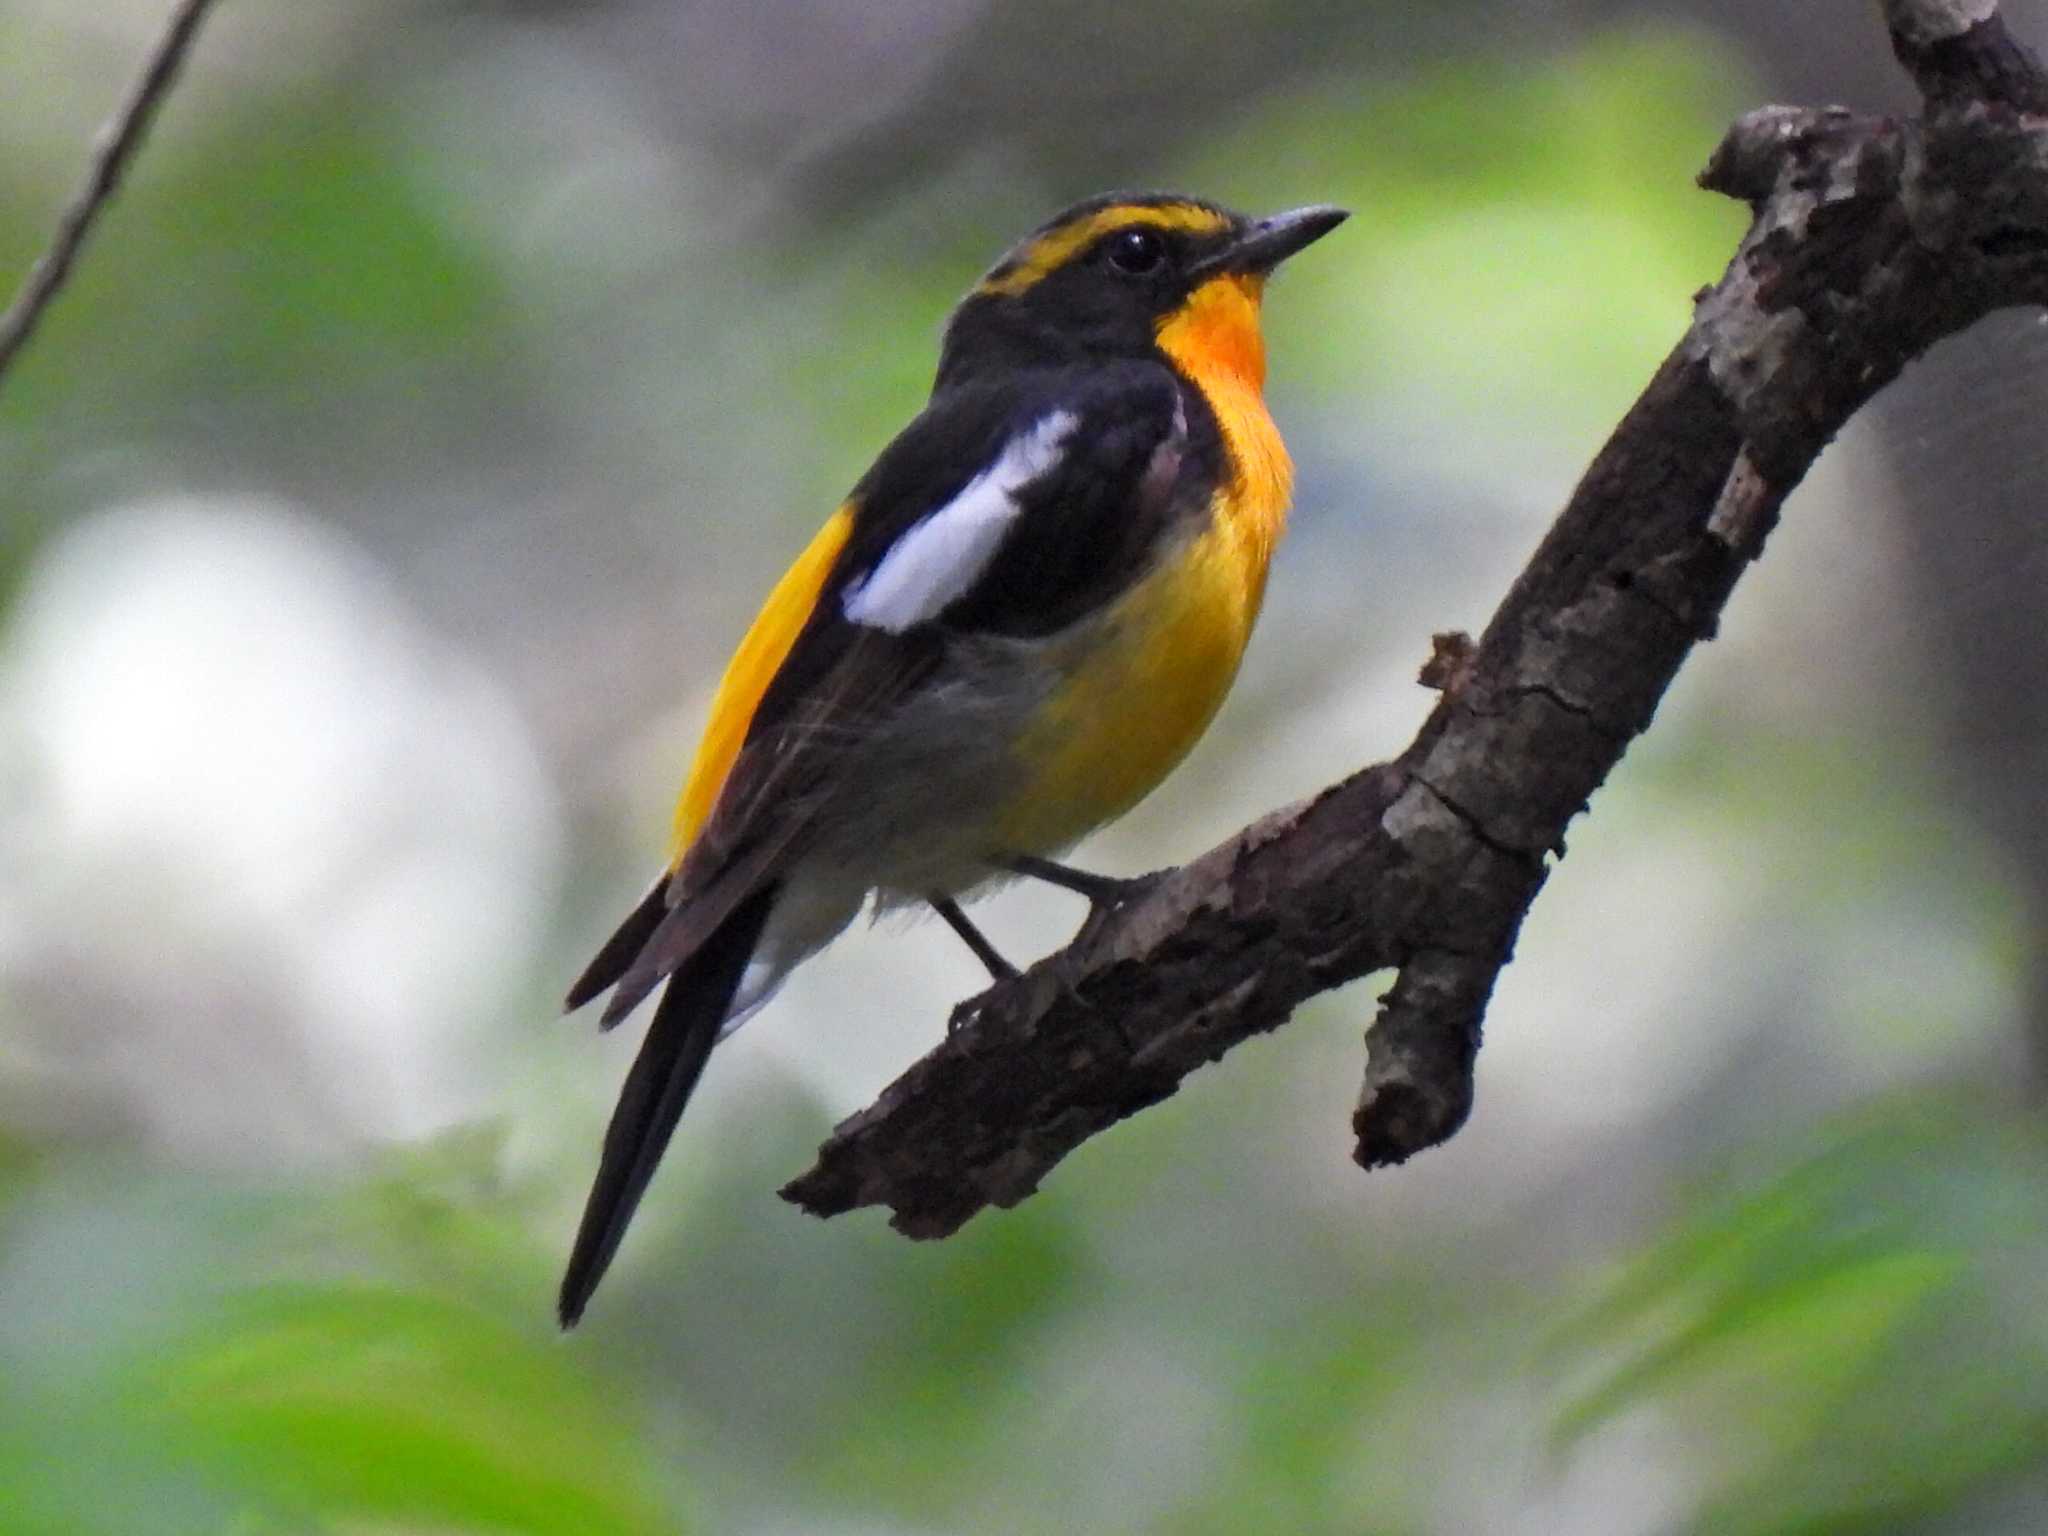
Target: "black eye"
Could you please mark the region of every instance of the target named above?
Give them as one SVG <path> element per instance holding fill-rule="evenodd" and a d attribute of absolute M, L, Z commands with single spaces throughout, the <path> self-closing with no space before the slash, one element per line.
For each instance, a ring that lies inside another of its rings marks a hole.
<path fill-rule="evenodd" d="M 1147 228 L 1132 228 L 1113 237 L 1107 248 L 1107 258 L 1111 266 L 1124 275 L 1142 276 L 1157 272 L 1166 259 L 1166 242 L 1157 231 Z"/>

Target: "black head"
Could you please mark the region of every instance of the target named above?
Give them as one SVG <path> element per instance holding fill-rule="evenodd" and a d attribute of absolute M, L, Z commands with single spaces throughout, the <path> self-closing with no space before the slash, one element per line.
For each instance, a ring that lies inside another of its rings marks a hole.
<path fill-rule="evenodd" d="M 1348 214 L 1320 205 L 1257 220 L 1199 199 L 1165 194 L 1108 194 L 1070 207 L 1021 241 L 965 298 L 948 323 L 938 383 L 956 383 L 989 368 L 1006 368 L 1153 355 L 1158 333 L 1204 284 L 1221 278 L 1257 283 L 1281 261 L 1336 227 Z"/>

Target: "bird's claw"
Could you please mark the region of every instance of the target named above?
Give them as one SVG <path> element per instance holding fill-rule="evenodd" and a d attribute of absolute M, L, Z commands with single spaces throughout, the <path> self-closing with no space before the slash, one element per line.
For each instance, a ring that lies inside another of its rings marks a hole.
<path fill-rule="evenodd" d="M 961 1001 L 950 1010 L 946 1026 L 946 1036 L 950 1039 L 974 1023 L 981 1013 L 987 993 L 982 993 Z"/>
<path fill-rule="evenodd" d="M 1100 882 L 1095 889 L 1083 893 L 1089 902 L 1089 913 L 1069 944 L 1069 948 L 1086 944 L 1096 938 L 1119 910 L 1149 894 L 1163 881 L 1166 873 L 1156 871 L 1127 878 L 1096 877 Z"/>

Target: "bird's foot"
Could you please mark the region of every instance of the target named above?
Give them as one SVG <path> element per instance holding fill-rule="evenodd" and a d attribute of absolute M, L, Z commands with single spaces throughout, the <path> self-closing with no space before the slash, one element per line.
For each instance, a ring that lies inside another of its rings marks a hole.
<path fill-rule="evenodd" d="M 949 1012 L 946 1025 L 946 1034 L 949 1039 L 966 1029 L 977 1021 L 991 992 L 983 992 L 963 1000 L 955 1005 Z"/>
<path fill-rule="evenodd" d="M 1081 895 L 1090 903 L 1090 912 L 1068 947 L 1086 943 L 1095 937 L 1116 911 L 1150 893 L 1165 877 L 1164 872 L 1153 872 L 1131 877 L 1113 877 L 1075 869 L 1050 860 L 1029 856 L 1013 856 L 1003 862 L 1011 872 L 1050 883 Z"/>

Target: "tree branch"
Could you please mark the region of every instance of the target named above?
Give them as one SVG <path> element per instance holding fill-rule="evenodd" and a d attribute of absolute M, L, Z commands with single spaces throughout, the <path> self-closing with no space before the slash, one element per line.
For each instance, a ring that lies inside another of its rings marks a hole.
<path fill-rule="evenodd" d="M 1284 1020 L 1304 998 L 1381 969 L 1399 970 L 1367 1037 L 1368 1069 L 1354 1121 L 1363 1166 L 1397 1163 L 1453 1134 L 1467 1116 L 1484 1007 L 1568 825 L 1642 730 L 1692 646 L 1712 635 L 1736 579 L 1760 551 L 1784 500 L 1841 425 L 1929 344 L 2001 306 L 2048 303 L 2048 80 L 2005 31 L 1991 0 L 1890 0 L 1885 9 L 1897 53 L 1927 95 L 1925 116 L 1907 123 L 1830 110 L 1764 108 L 1735 123 L 1700 178 L 1704 186 L 1751 203 L 1755 219 L 1719 284 L 1699 294 L 1694 321 L 1592 466 L 1474 648 L 1440 642 L 1428 675 L 1443 697 L 1408 750 L 1259 823 L 1179 870 L 1060 952 L 977 998 L 974 1017 L 834 1133 L 783 1196 L 819 1215 L 884 1204 L 908 1236 L 944 1236 L 984 1207 L 1017 1204 L 1082 1140 L 1172 1093 L 1185 1074 Z"/>
<path fill-rule="evenodd" d="M 1995 0 L 1884 0 L 1883 7 L 1895 54 L 1932 108 L 1972 100 L 2009 106 L 2033 114 L 2048 113 L 2048 77 L 2033 54 L 2009 34 Z"/>
<path fill-rule="evenodd" d="M 180 0 L 134 84 L 114 115 L 96 137 L 86 178 L 63 211 L 49 246 L 35 262 L 11 305 L 0 319 L 0 381 L 6 375 L 33 334 L 45 311 L 69 278 L 80 251 L 138 149 L 161 102 L 175 78 L 214 0 Z"/>

